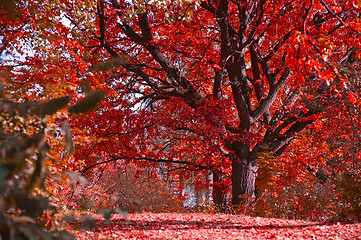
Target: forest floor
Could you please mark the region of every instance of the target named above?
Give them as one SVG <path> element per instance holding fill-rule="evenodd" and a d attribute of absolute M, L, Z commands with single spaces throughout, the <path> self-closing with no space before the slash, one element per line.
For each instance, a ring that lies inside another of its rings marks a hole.
<path fill-rule="evenodd" d="M 74 231 L 78 239 L 333 239 L 361 239 L 361 223 L 355 224 L 345 224 L 341 223 L 331 224 L 326 224 L 313 222 L 254 217 L 238 215 L 214 214 L 215 215 L 203 214 L 191 214 L 169 213 L 156 214 L 152 213 L 140 213 L 138 214 L 128 214 L 128 221 L 121 215 L 116 214 L 112 216 L 110 223 L 105 221 L 100 215 L 96 217 L 97 219 L 95 226 L 92 230 L 84 231 Z"/>

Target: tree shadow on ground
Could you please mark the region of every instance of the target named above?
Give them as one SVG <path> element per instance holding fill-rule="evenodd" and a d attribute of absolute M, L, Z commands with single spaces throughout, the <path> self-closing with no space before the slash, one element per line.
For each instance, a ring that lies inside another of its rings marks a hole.
<path fill-rule="evenodd" d="M 318 226 L 333 225 L 328 223 L 321 223 L 299 224 L 285 224 L 281 225 L 273 224 L 267 224 L 263 225 L 259 224 L 251 225 L 249 223 L 245 224 L 242 224 L 242 221 L 236 222 L 218 221 L 216 220 L 212 221 L 170 220 L 135 220 L 127 221 L 122 219 L 120 220 L 112 220 L 110 223 L 103 220 L 98 220 L 95 225 L 94 229 L 91 230 L 95 232 L 100 231 L 105 227 L 111 228 L 115 230 L 127 231 L 142 230 L 144 231 L 165 230 L 165 229 L 182 231 L 187 230 L 202 229 L 241 230 L 253 229 L 257 230 L 284 229 L 292 229 L 312 227 Z"/>

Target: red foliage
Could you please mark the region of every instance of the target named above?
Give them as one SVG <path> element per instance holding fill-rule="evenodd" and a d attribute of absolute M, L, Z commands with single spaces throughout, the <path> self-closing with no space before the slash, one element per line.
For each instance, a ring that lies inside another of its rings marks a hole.
<path fill-rule="evenodd" d="M 85 211 L 90 211 L 94 212 L 105 208 L 114 209 L 118 208 L 128 212 L 141 212 L 145 211 L 152 212 L 180 212 L 185 211 L 183 206 L 184 198 L 176 191 L 176 186 L 170 184 L 162 179 L 159 178 L 159 174 L 157 168 L 153 172 L 146 168 L 141 169 L 133 164 L 128 164 L 124 167 L 109 165 L 105 166 L 95 167 L 91 169 L 94 173 L 90 179 L 90 183 L 88 182 L 77 184 L 67 196 L 69 201 L 66 203 L 70 208 Z"/>
<path fill-rule="evenodd" d="M 48 121 L 59 127 L 66 119 L 72 127 L 76 152 L 74 157 L 65 156 L 64 146 L 59 143 L 60 133 L 55 131 L 47 135 L 54 150 L 50 154 L 56 161 L 47 163 L 50 173 L 76 170 L 94 181 L 99 166 L 112 163 L 121 167 L 131 163 L 140 169 L 156 169 L 160 167 L 167 170 L 167 176 L 181 188 L 193 171 L 198 188 L 210 186 L 209 173 L 221 176 L 214 188 L 224 187 L 222 192 L 233 191 L 233 204 L 241 203 L 241 195 L 254 195 L 254 184 L 258 166 L 259 178 L 278 183 L 280 191 L 291 183 L 308 182 L 311 173 L 322 168 L 324 172 L 347 170 L 359 157 L 358 151 L 350 153 L 349 146 L 340 146 L 334 151 L 324 143 L 335 131 L 338 139 L 360 141 L 348 133 L 360 123 L 354 114 L 350 117 L 339 112 L 350 104 L 360 107 L 359 93 L 348 76 L 338 69 L 339 64 L 354 64 L 355 58 L 360 57 L 360 40 L 359 1 L 314 0 L 277 1 L 269 0 L 243 1 L 149 1 L 60 1 L 12 1 L 16 7 L 10 8 L 1 3 L 1 53 L 7 53 L 0 63 L 2 67 L 10 67 L 8 78 L 1 77 L 12 94 L 24 100 L 37 100 L 62 95 L 72 95 L 74 103 L 96 89 L 103 89 L 107 96 L 95 112 L 73 116 L 64 111 Z M 49 187 L 59 194 L 68 191 L 61 179 L 57 185 L 51 185 L 56 181 L 51 178 Z M 330 168 L 317 151 L 341 159 Z M 275 155 L 281 156 L 290 145 L 288 155 L 275 160 L 274 169 L 268 168 L 265 163 Z M 316 126 L 305 135 L 298 135 L 312 123 Z M 262 163 L 258 156 L 268 152 L 272 155 Z M 306 196 L 297 196 L 296 205 L 305 201 Z M 270 174 L 280 168 L 285 172 L 277 176 Z M 352 119 L 352 123 L 343 128 L 341 123 Z M 353 160 L 347 161 L 339 157 L 351 155 Z M 303 208 L 312 217 L 312 208 Z M 331 122 L 323 113 L 332 116 Z M 309 137 L 316 132 L 319 138 Z M 307 154 L 300 150 L 310 148 Z M 260 183 L 265 191 L 267 184 Z M 12 8 L 19 12 L 10 14 Z M 96 193 L 103 194 L 100 187 Z M 134 177 L 140 177 L 140 171 Z"/>
<path fill-rule="evenodd" d="M 167 3 L 165 8 L 155 4 L 136 5 L 126 1 L 99 1 L 85 11 L 85 15 L 95 14 L 89 23 L 79 20 L 79 14 L 76 10 L 83 7 L 82 2 L 66 5 L 67 15 L 72 22 L 72 32 L 88 50 L 87 61 L 92 64 L 100 79 L 97 86 L 107 90 L 109 95 L 102 108 L 93 114 L 72 120 L 79 143 L 75 162 L 85 169 L 97 164 L 123 160 L 144 167 L 156 166 L 163 162 L 174 179 L 186 179 L 189 173 L 180 170 L 201 171 L 203 176 L 211 172 L 222 175 L 220 186 L 229 184 L 232 175 L 233 200 L 237 205 L 240 201 L 239 194 L 254 190 L 249 186 L 241 186 L 240 172 L 236 170 L 238 165 L 246 164 L 257 165 L 256 156 L 266 148 L 279 155 L 303 129 L 317 120 L 324 107 L 333 102 L 337 92 L 327 89 L 336 78 L 349 81 L 337 73 L 336 64 L 347 60 L 354 46 L 358 50 L 357 32 L 360 27 L 357 17 L 357 5 L 348 2 L 320 1 L 256 1 L 239 4 L 229 1 L 221 1 L 218 5 L 203 0 L 198 4 L 185 2 L 177 3 L 173 2 Z M 313 158 L 306 157 L 288 164 L 287 169 L 300 169 L 299 179 L 305 178 L 302 174 Z M 93 139 L 91 146 L 80 144 L 85 134 Z M 91 33 L 84 34 L 81 27 L 90 24 Z M 354 102 L 354 98 L 349 93 L 349 101 Z M 199 186 L 203 180 L 199 178 Z"/>

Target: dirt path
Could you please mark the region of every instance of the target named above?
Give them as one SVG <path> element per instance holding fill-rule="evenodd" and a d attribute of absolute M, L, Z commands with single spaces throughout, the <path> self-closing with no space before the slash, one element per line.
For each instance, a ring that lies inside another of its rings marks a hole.
<path fill-rule="evenodd" d="M 141 214 L 128 214 L 129 221 L 127 221 L 120 215 L 113 215 L 111 223 L 107 224 L 99 218 L 94 229 L 90 231 L 76 231 L 78 239 L 333 239 L 361 239 L 361 223 L 357 224 L 323 224 L 312 222 L 263 218 L 235 215 L 227 215 L 221 214 L 217 215 L 197 214 L 180 214 L 176 213 L 162 214 L 143 213 Z"/>

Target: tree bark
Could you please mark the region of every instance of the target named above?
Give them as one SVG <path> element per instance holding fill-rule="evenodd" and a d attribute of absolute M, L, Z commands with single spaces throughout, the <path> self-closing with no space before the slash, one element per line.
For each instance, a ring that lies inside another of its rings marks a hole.
<path fill-rule="evenodd" d="M 222 177 L 220 173 L 215 171 L 213 173 L 213 193 L 212 191 L 213 202 L 217 211 L 223 213 L 225 213 L 226 212 L 227 204 L 225 195 L 224 186 L 222 183 Z"/>
<path fill-rule="evenodd" d="M 235 151 L 235 156 L 232 162 L 232 205 L 235 207 L 241 204 L 247 204 L 250 198 L 255 198 L 255 181 L 257 173 L 256 159 L 251 156 L 250 152 L 249 145 L 240 142 L 236 142 L 238 143 L 232 145 L 236 148 Z"/>
<path fill-rule="evenodd" d="M 255 198 L 255 183 L 257 167 L 254 161 L 249 162 L 246 160 L 239 161 L 238 159 L 234 159 L 232 163 L 232 205 L 237 206 L 240 204 L 247 204 L 250 198 Z"/>

